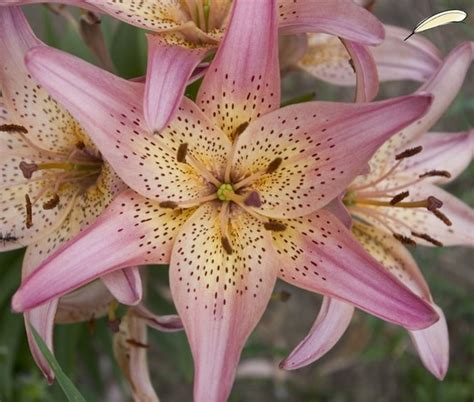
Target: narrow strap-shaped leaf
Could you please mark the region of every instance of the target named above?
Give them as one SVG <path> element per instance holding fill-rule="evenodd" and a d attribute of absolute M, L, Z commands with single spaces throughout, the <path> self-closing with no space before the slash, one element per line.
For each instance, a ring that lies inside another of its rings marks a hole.
<path fill-rule="evenodd" d="M 85 398 L 81 394 L 64 372 L 56 359 L 32 325 L 30 328 L 39 348 L 51 367 L 60 386 L 64 392 L 69 402 L 86 402 Z"/>

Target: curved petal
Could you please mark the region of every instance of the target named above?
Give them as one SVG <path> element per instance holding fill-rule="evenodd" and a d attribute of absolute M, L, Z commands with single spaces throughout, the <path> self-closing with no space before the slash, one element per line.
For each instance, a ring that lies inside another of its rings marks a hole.
<path fill-rule="evenodd" d="M 158 204 L 143 198 L 132 191 L 124 191 L 114 201 L 95 222 L 47 259 L 29 276 L 25 279 L 13 298 L 12 303 L 14 311 L 24 311 L 71 291 L 101 276 L 122 268 L 151 263 L 168 263 L 173 242 L 177 231 L 187 218 L 191 212 L 160 208 Z"/>
<path fill-rule="evenodd" d="M 439 379 L 443 378 L 447 371 L 449 360 L 449 341 L 447 324 L 442 310 L 432 301 L 429 289 L 415 261 L 403 245 L 391 236 L 376 229 L 363 224 L 358 223 L 354 225 L 353 231 L 358 240 L 368 252 L 384 266 L 386 270 L 394 275 L 417 294 L 429 302 L 440 318 L 436 323 L 424 329 L 415 331 L 408 331 L 417 349 L 419 355 L 426 368 Z"/>
<path fill-rule="evenodd" d="M 373 100 L 377 94 L 379 89 L 379 83 L 376 64 L 374 59 L 367 48 L 356 43 L 345 40 L 342 41 L 347 50 L 351 58 L 355 73 L 356 73 L 356 91 L 355 102 L 369 102 Z"/>
<path fill-rule="evenodd" d="M 277 49 L 278 44 L 275 0 L 253 2 L 245 1 L 234 1 L 229 25 L 224 38 L 209 68 L 210 73 L 205 76 L 197 97 L 197 103 L 207 116 L 231 138 L 235 135 L 235 131 L 239 126 L 264 114 L 280 107 L 280 81 Z"/>
<path fill-rule="evenodd" d="M 474 156 L 474 128 L 469 131 L 456 133 L 427 133 L 406 147 L 413 148 L 419 146 L 423 146 L 423 151 L 417 155 L 406 159 L 400 169 L 400 175 L 411 177 L 415 177 L 433 170 L 446 170 L 452 175 L 448 178 L 442 177 L 433 177 L 431 182 L 440 183 L 446 183 L 452 181 L 468 167 Z"/>
<path fill-rule="evenodd" d="M 280 31 L 286 34 L 290 33 L 311 32 L 323 32 L 335 35 L 361 44 L 372 45 L 380 43 L 384 37 L 384 31 L 383 26 L 373 14 L 356 4 L 351 0 L 278 0 L 279 25 Z"/>
<path fill-rule="evenodd" d="M 175 315 L 167 315 L 163 316 L 157 315 L 151 311 L 142 304 L 138 304 L 138 305 L 132 308 L 133 314 L 139 317 L 145 321 L 148 326 L 158 330 L 162 332 L 175 332 L 183 330 L 183 325 L 179 316 Z"/>
<path fill-rule="evenodd" d="M 293 285 L 347 302 L 387 321 L 395 323 L 411 329 L 421 329 L 433 324 L 439 318 L 426 301 L 422 300 L 390 274 L 360 246 L 343 224 L 325 210 L 321 210 L 316 213 L 306 217 L 284 221 L 288 225 L 285 231 L 273 233 L 274 245 L 279 255 L 279 277 Z"/>
<path fill-rule="evenodd" d="M 189 44 L 172 35 L 147 35 L 148 43 L 148 58 L 147 75 L 145 88 L 144 117 L 150 132 L 160 131 L 173 119 L 180 104 L 189 80 L 194 70 L 209 51 L 209 46 L 201 47 Z"/>
<path fill-rule="evenodd" d="M 472 62 L 474 51 L 474 47 L 471 43 L 467 42 L 458 46 L 450 53 L 439 67 L 435 73 L 416 93 L 429 93 L 433 95 L 433 102 L 429 110 L 424 116 L 405 128 L 395 135 L 389 140 L 379 149 L 370 162 L 371 170 L 370 174 L 359 179 L 359 183 L 371 182 L 378 177 L 391 166 L 395 154 L 406 149 L 407 145 L 418 138 L 429 130 L 445 112 L 459 91 L 466 75 Z"/>
<path fill-rule="evenodd" d="M 195 363 L 194 402 L 219 402 L 226 401 L 231 389 L 241 351 L 247 338 L 260 319 L 270 298 L 276 279 L 276 261 L 272 250 L 271 239 L 259 221 L 242 211 L 237 211 L 231 220 L 228 240 L 233 251 L 230 255 L 223 246 L 218 204 L 208 203 L 200 207 L 184 226 L 177 237 L 173 250 L 170 269 L 170 285 L 174 301 L 188 337 Z"/>
<path fill-rule="evenodd" d="M 1 124 L 5 124 L 10 123 L 10 121 L 8 111 L 4 102 L 3 97 L 4 96 L 0 95 L 0 122 Z"/>
<path fill-rule="evenodd" d="M 135 401 L 142 402 L 160 402 L 155 392 L 150 378 L 147 354 L 148 343 L 147 328 L 145 321 L 135 315 L 129 310 L 122 320 L 120 324 L 119 332 L 114 337 L 113 349 L 116 360 L 124 375 L 128 381 Z"/>
<path fill-rule="evenodd" d="M 104 275 L 101 278 L 107 288 L 120 303 L 128 305 L 136 305 L 141 301 L 143 294 L 143 288 L 140 273 L 138 267 L 131 267 Z"/>
<path fill-rule="evenodd" d="M 442 310 L 437 305 L 432 305 L 439 315 L 440 320 L 428 328 L 417 331 L 409 331 L 412 340 L 422 361 L 425 366 L 434 376 L 440 380 L 444 379 L 449 366 L 449 345 L 448 330 L 446 320 Z"/>
<path fill-rule="evenodd" d="M 352 318 L 354 311 L 354 307 L 344 302 L 328 297 L 324 297 L 320 311 L 311 329 L 308 334 L 295 348 L 287 358 L 280 363 L 280 367 L 284 369 L 291 370 L 306 366 L 316 361 L 328 352 L 340 339 L 348 327 Z"/>
<path fill-rule="evenodd" d="M 144 126 L 142 113 L 143 85 L 124 80 L 65 53 L 53 49 L 37 48 L 29 52 L 27 58 L 28 67 L 33 75 L 58 99 L 65 105 L 84 126 L 104 157 L 122 179 L 132 188 L 144 196 L 154 199 L 178 201 L 192 200 L 209 194 L 209 189 L 195 170 L 185 163 L 177 163 L 177 149 L 181 142 L 190 142 L 192 154 L 205 159 L 201 162 L 207 164 L 214 160 L 221 161 L 230 145 L 226 138 L 208 123 L 206 118 L 191 101 L 184 99 L 175 119 L 169 127 L 158 135 L 151 137 Z M 193 130 L 192 124 L 200 128 Z"/>
<path fill-rule="evenodd" d="M 9 112 L 11 122 L 25 127 L 28 131 L 28 139 L 40 147 L 54 151 L 61 151 L 71 148 L 77 140 L 74 134 L 78 127 L 69 114 L 53 100 L 45 90 L 38 86 L 36 82 L 32 79 L 25 67 L 24 58 L 28 49 L 42 44 L 35 36 L 19 7 L 0 7 L 0 87 L 3 93 L 3 100 Z"/>
<path fill-rule="evenodd" d="M 428 108 L 432 100 L 428 97 L 400 97 L 388 101 L 363 104 L 352 104 L 317 102 L 310 102 L 285 107 L 262 117 L 250 124 L 237 140 L 236 149 L 233 160 L 233 170 L 238 179 L 260 174 L 260 178 L 252 184 L 252 188 L 260 194 L 262 204 L 258 211 L 267 216 L 274 218 L 291 218 L 314 212 L 327 204 L 345 190 L 354 178 L 365 168 L 368 161 L 379 147 L 393 134 L 420 117 Z M 281 163 L 277 168 L 266 173 L 270 164 L 279 158 Z M 356 158 L 353 152 L 357 149 Z"/>
<path fill-rule="evenodd" d="M 51 384 L 55 377 L 54 373 L 39 347 L 30 329 L 30 325 L 32 325 L 51 351 L 53 351 L 53 340 L 54 320 L 58 303 L 58 299 L 55 299 L 24 313 L 25 326 L 29 347 L 32 354 L 33 358 L 47 380 Z"/>
<path fill-rule="evenodd" d="M 376 61 L 378 73 L 380 81 L 404 80 L 406 79 L 424 82 L 428 80 L 434 73 L 442 61 L 441 54 L 439 50 L 428 40 L 420 35 L 414 36 L 408 41 L 403 41 L 411 32 L 405 29 L 395 26 L 385 25 L 386 36 L 384 41 L 378 46 L 371 49 L 373 55 Z"/>
<path fill-rule="evenodd" d="M 59 299 L 59 303 L 55 318 L 55 322 L 61 324 L 66 324 L 86 321 L 103 316 L 107 313 L 110 303 L 115 299 L 99 279 L 89 284 L 70 293 L 65 295 Z"/>
<path fill-rule="evenodd" d="M 78 7 L 94 12 L 100 11 L 99 9 L 90 4 L 85 0 L 47 0 L 49 1 L 43 0 L 0 0 L 0 6 L 19 6 L 33 4 L 54 3 L 58 3 Z"/>

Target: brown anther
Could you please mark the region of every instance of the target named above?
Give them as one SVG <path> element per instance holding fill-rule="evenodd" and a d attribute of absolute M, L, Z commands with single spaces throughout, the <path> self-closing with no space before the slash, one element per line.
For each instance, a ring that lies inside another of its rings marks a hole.
<path fill-rule="evenodd" d="M 89 11 L 87 12 L 86 12 L 81 16 L 81 20 L 90 25 L 94 25 L 99 24 L 101 23 L 101 19 L 99 15 L 93 12 Z"/>
<path fill-rule="evenodd" d="M 132 346 L 142 348 L 147 348 L 150 346 L 147 344 L 145 344 L 134 339 L 128 338 L 130 339 L 126 339 L 126 342 Z"/>
<path fill-rule="evenodd" d="M 416 246 L 416 242 L 412 239 L 411 238 L 397 233 L 393 233 L 393 237 L 402 243 L 407 245 Z"/>
<path fill-rule="evenodd" d="M 115 319 L 109 320 L 107 321 L 107 325 L 112 332 L 117 333 L 118 333 L 120 329 L 120 326 L 121 320 L 117 318 Z"/>
<path fill-rule="evenodd" d="M 353 59 L 352 58 L 348 60 L 349 63 L 354 73 L 356 72 L 356 71 Z"/>
<path fill-rule="evenodd" d="M 280 232 L 286 230 L 287 226 L 287 225 L 284 224 L 279 222 L 271 221 L 269 221 L 264 223 L 264 228 L 267 230 L 271 231 Z"/>
<path fill-rule="evenodd" d="M 442 207 L 443 203 L 442 201 L 433 196 L 429 196 L 426 201 L 427 201 L 427 205 L 426 208 L 430 211 L 432 212 Z"/>
<path fill-rule="evenodd" d="M 430 177 L 442 177 L 451 178 L 451 173 L 447 171 L 436 170 L 432 170 L 419 175 L 419 178 Z"/>
<path fill-rule="evenodd" d="M 172 201 L 164 201 L 159 203 L 159 206 L 163 208 L 174 209 L 178 207 L 178 204 L 176 202 Z"/>
<path fill-rule="evenodd" d="M 247 206 L 249 206 L 259 208 L 262 204 L 262 202 L 259 194 L 257 191 L 253 191 L 249 193 L 244 200 L 244 204 Z"/>
<path fill-rule="evenodd" d="M 278 169 L 282 162 L 282 158 L 281 157 L 277 157 L 271 162 L 270 163 L 267 168 L 266 173 L 272 173 Z"/>
<path fill-rule="evenodd" d="M 60 198 L 58 194 L 56 192 L 49 200 L 43 203 L 43 209 L 48 210 L 55 208 L 59 203 L 60 202 Z"/>
<path fill-rule="evenodd" d="M 390 204 L 392 205 L 396 205 L 397 204 L 409 196 L 409 191 L 405 191 L 396 195 L 390 200 Z"/>
<path fill-rule="evenodd" d="M 37 164 L 33 163 L 28 163 L 24 161 L 21 161 L 19 165 L 19 167 L 22 172 L 24 177 L 28 179 L 31 179 L 34 172 L 38 170 L 38 168 Z"/>
<path fill-rule="evenodd" d="M 241 124 L 234 130 L 232 137 L 235 139 L 241 134 L 243 133 L 248 126 L 249 124 L 249 122 L 245 122 Z"/>
<path fill-rule="evenodd" d="M 183 143 L 179 145 L 177 152 L 177 161 L 181 163 L 185 163 L 186 161 L 186 157 L 188 148 L 188 144 L 187 143 Z"/>
<path fill-rule="evenodd" d="M 423 147 L 421 146 L 416 146 L 418 147 L 411 148 L 404 151 L 396 155 L 395 158 L 396 160 L 400 160 L 411 157 L 419 153 L 423 150 Z"/>
<path fill-rule="evenodd" d="M 233 249 L 229 240 L 227 237 L 223 236 L 221 239 L 222 245 L 227 254 L 231 255 L 233 253 Z"/>
<path fill-rule="evenodd" d="M 80 150 L 86 149 L 84 148 L 86 147 L 84 143 L 85 142 L 80 141 L 77 143 L 76 144 L 76 148 Z"/>
<path fill-rule="evenodd" d="M 28 194 L 25 195 L 25 200 L 26 204 L 25 205 L 26 213 L 26 217 L 25 224 L 27 228 L 31 228 L 33 226 L 32 215 L 32 204 L 30 198 Z"/>
<path fill-rule="evenodd" d="M 0 131 L 3 131 L 11 133 L 11 132 L 15 132 L 23 134 L 27 134 L 29 132 L 28 131 L 24 126 L 13 124 L 3 124 L 1 125 L 0 126 Z"/>
<path fill-rule="evenodd" d="M 441 242 L 433 238 L 427 234 L 414 232 L 411 232 L 412 235 L 419 238 L 423 239 L 438 247 L 442 247 L 443 245 Z"/>
<path fill-rule="evenodd" d="M 438 209 L 436 209 L 431 211 L 435 216 L 448 226 L 452 226 L 452 223 L 447 216 Z"/>

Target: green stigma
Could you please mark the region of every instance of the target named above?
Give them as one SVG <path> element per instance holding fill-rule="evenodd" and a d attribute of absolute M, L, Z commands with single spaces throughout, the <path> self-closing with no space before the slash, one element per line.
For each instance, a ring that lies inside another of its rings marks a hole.
<path fill-rule="evenodd" d="M 343 199 L 343 204 L 346 206 L 353 206 L 356 202 L 357 197 L 355 192 L 353 191 L 347 191 Z"/>
<path fill-rule="evenodd" d="M 227 196 L 234 193 L 234 191 L 232 185 L 227 183 L 225 183 L 221 185 L 217 191 L 217 196 L 219 200 L 224 201 L 230 201 L 230 198 Z"/>

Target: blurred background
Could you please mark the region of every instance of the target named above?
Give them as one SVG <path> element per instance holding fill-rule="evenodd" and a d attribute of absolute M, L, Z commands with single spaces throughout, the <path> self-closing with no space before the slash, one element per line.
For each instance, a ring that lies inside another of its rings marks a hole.
<path fill-rule="evenodd" d="M 268 309 L 244 350 L 237 380 L 230 398 L 231 402 L 252 401 L 315 402 L 375 401 L 460 402 L 474 400 L 474 254 L 472 249 L 452 248 L 439 249 L 418 247 L 413 252 L 430 285 L 437 304 L 443 308 L 447 317 L 451 340 L 450 367 L 446 379 L 440 383 L 422 366 L 405 331 L 358 311 L 349 329 L 337 346 L 317 363 L 299 370 L 287 372 L 278 369 L 278 364 L 307 333 L 319 309 L 321 297 L 279 283 Z M 11 313 L 8 301 L 19 284 L 22 251 L 0 254 L 0 402 L 64 402 L 65 397 L 57 385 L 48 386 L 33 362 L 27 345 L 22 316 Z M 127 384 L 112 357 L 112 333 L 104 319 L 97 319 L 92 327 L 90 323 L 57 326 L 55 334 L 55 350 L 58 361 L 88 401 L 127 402 L 131 400 Z M 146 44 L 144 32 L 104 16 L 101 25 L 111 59 L 98 60 L 85 45 L 78 32 L 78 15 L 75 9 L 40 6 L 24 7 L 37 35 L 50 45 L 68 51 L 97 64 L 101 63 L 127 79 L 145 74 L 146 58 Z M 376 0 L 372 10 L 383 22 L 411 29 L 424 18 L 440 11 L 456 8 L 465 10 L 470 15 L 464 24 L 453 24 L 422 34 L 430 39 L 446 54 L 461 41 L 474 40 L 474 2 L 470 0 Z M 177 402 L 190 400 L 192 393 L 192 360 L 184 333 L 165 334 L 149 330 L 149 358 L 152 381 L 162 401 Z M 282 83 L 284 99 L 315 91 L 316 99 L 352 100 L 352 90 L 325 84 L 304 73 L 294 71 L 285 75 Z M 474 81 L 471 69 L 463 88 L 447 113 L 435 127 L 435 131 L 460 131 L 474 126 Z M 174 313 L 168 288 L 166 267 L 150 267 L 144 273 L 148 282 L 147 304 L 158 314 Z M 447 189 L 474 207 L 474 163 Z M 378 99 L 408 93 L 417 88 L 417 83 L 383 83 Z M 190 88 L 190 97 L 196 88 Z"/>

